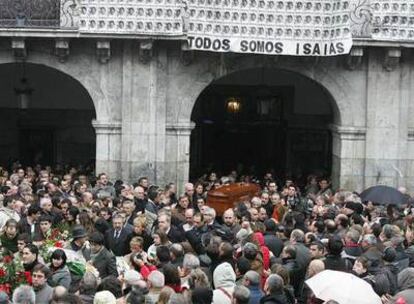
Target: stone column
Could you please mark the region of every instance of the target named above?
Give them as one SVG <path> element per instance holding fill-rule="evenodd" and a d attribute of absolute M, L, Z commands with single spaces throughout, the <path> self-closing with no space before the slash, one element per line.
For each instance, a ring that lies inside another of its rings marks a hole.
<path fill-rule="evenodd" d="M 384 184 L 390 186 L 400 186 L 405 185 L 408 164 L 406 160 L 406 152 L 408 132 L 407 123 L 410 119 L 407 115 L 408 106 L 411 102 L 408 92 L 410 77 L 407 68 L 398 64 L 397 57 L 389 57 L 389 55 L 394 55 L 394 52 L 389 52 L 385 49 L 376 49 L 369 53 L 368 61 L 367 86 L 367 101 L 366 105 L 367 121 L 365 179 L 365 187 L 380 184 Z"/>
<path fill-rule="evenodd" d="M 196 125 L 191 121 L 187 123 L 183 122 L 166 125 L 166 151 L 165 155 L 166 159 L 165 164 L 165 170 L 164 179 L 167 181 L 175 181 L 179 194 L 183 189 L 183 185 L 189 180 L 190 160 L 190 140 L 191 132 Z"/>
<path fill-rule="evenodd" d="M 111 122 L 99 121 L 93 120 L 92 124 L 95 129 L 96 135 L 96 174 L 103 172 L 107 173 L 111 179 L 116 179 L 120 178 L 121 174 L 121 136 L 122 130 L 120 122 Z"/>
<path fill-rule="evenodd" d="M 365 147 L 366 127 L 361 127 L 345 126 L 331 125 L 330 128 L 332 132 L 333 144 L 332 181 L 335 188 L 337 188 L 354 191 L 354 190 L 361 191 L 364 187 Z"/>

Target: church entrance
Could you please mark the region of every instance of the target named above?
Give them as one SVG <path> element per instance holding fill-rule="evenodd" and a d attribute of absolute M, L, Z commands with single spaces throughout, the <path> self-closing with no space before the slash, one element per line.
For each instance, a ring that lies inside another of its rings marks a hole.
<path fill-rule="evenodd" d="M 231 74 L 215 81 L 204 90 L 199 97 L 192 112 L 192 121 L 196 124 L 191 136 L 190 173 L 193 180 L 206 173 L 213 171 L 224 175 L 233 170 L 243 173 L 261 176 L 266 172 L 273 172 L 275 176 L 299 178 L 312 174 L 327 176 L 331 175 L 332 153 L 332 140 L 328 125 L 333 122 L 332 99 L 326 90 L 314 81 L 299 74 L 283 70 L 261 68 Z"/>

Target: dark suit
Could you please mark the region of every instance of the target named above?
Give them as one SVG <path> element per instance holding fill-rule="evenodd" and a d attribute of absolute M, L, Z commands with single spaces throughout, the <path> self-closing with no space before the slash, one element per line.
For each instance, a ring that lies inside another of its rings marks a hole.
<path fill-rule="evenodd" d="M 31 232 L 31 226 L 32 225 L 28 224 L 27 217 L 21 219 L 18 226 L 20 234 L 26 233 L 27 234 L 31 237 L 32 237 L 36 234 L 40 233 L 40 227 L 38 223 L 35 224 L 34 233 Z"/>
<path fill-rule="evenodd" d="M 279 257 L 280 253 L 281 253 L 284 246 L 284 244 L 282 240 L 276 236 L 274 232 L 266 232 L 264 236 L 265 243 L 266 245 L 272 252 L 275 257 Z"/>
<path fill-rule="evenodd" d="M 133 222 L 136 216 L 133 214 L 127 218 L 126 221 L 127 225 L 131 225 L 133 228 Z"/>
<path fill-rule="evenodd" d="M 113 252 L 115 256 L 123 256 L 129 253 L 130 253 L 130 247 L 129 243 L 131 239 L 132 235 L 132 231 L 129 227 L 123 227 L 119 236 L 120 237 L 115 237 L 115 232 L 114 228 L 113 228 L 109 230 L 105 233 L 105 245 L 107 249 Z"/>
<path fill-rule="evenodd" d="M 92 265 L 97 269 L 102 279 L 110 275 L 112 275 L 118 278 L 118 274 L 116 264 L 116 260 L 115 256 L 104 247 L 103 247 L 101 251 L 95 256 L 92 257 L 91 262 L 92 260 Z"/>
<path fill-rule="evenodd" d="M 184 231 L 180 230 L 174 226 L 171 226 L 169 231 L 167 234 L 168 239 L 173 243 L 179 243 L 185 241 Z"/>

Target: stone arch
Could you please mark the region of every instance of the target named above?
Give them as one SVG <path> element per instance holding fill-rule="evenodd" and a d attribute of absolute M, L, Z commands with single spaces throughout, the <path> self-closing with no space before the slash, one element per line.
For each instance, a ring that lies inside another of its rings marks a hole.
<path fill-rule="evenodd" d="M 96 121 L 105 123 L 110 122 L 120 122 L 122 117 L 122 113 L 120 104 L 113 101 L 120 100 L 121 95 L 120 91 L 113 88 L 121 87 L 120 83 L 115 83 L 122 80 L 110 79 L 112 65 L 118 65 L 118 62 L 103 65 L 98 62 L 93 54 L 83 54 L 83 56 L 74 55 L 70 55 L 67 62 L 59 62 L 56 57 L 52 56 L 51 53 L 41 49 L 31 52 L 25 62 L 28 64 L 40 65 L 60 72 L 66 75 L 76 82 L 85 89 L 93 102 L 96 114 Z M 5 55 L 0 56 L 0 64 L 17 63 L 21 62 L 14 60 L 11 56 Z"/>
<path fill-rule="evenodd" d="M 311 73 L 305 73 L 301 70 L 296 71 L 291 69 L 284 68 L 280 68 L 254 67 L 250 67 L 242 69 L 231 71 L 230 72 L 218 77 L 216 77 L 206 86 L 202 89 L 197 97 L 194 101 L 191 111 L 193 111 L 199 96 L 206 88 L 222 79 L 230 77 L 240 73 L 248 73 L 251 71 L 264 68 L 266 70 L 277 72 L 283 72 L 294 75 L 300 78 L 310 81 L 322 91 L 326 94 L 329 105 L 332 111 L 333 115 L 333 119 L 332 123 L 336 125 L 342 125 L 341 113 L 341 109 L 328 87 L 334 87 L 340 95 L 341 100 L 344 98 L 345 94 L 344 90 L 335 82 L 333 81 L 331 77 L 326 77 L 326 81 L 321 83 L 317 76 L 319 74 Z"/>
<path fill-rule="evenodd" d="M 96 158 L 96 135 L 92 122 L 96 117 L 96 109 L 91 96 L 88 91 L 78 80 L 63 72 L 47 65 L 29 62 L 10 62 L 0 64 L 0 73 L 2 80 L 1 103 L 2 128 L 7 127 L 10 135 L 6 141 L 10 148 L 10 159 L 17 158 L 26 165 L 31 165 L 38 160 L 40 164 L 67 163 L 88 163 Z M 23 77 L 27 79 L 32 92 L 31 101 L 27 107 L 20 108 L 13 89 L 20 86 L 20 82 Z M 1 158 L 2 162 L 8 162 L 9 158 L 2 154 Z"/>
<path fill-rule="evenodd" d="M 360 96 L 354 92 L 358 89 L 363 95 L 363 90 L 364 82 L 360 80 L 361 88 L 355 88 L 357 77 L 355 77 L 356 72 L 348 73 L 342 68 L 338 64 L 337 60 L 321 59 L 319 60 L 326 60 L 322 63 L 309 62 L 305 60 L 299 64 L 297 60 L 291 60 L 282 58 L 277 60 L 264 60 L 261 58 L 235 56 L 225 56 L 221 59 L 211 60 L 213 62 L 201 62 L 193 67 L 195 71 L 191 74 L 197 76 L 189 81 L 186 79 L 179 83 L 181 92 L 179 98 L 180 105 L 176 108 L 180 109 L 176 114 L 176 122 L 171 120 L 171 123 L 181 122 L 186 123 L 190 121 L 192 110 L 198 97 L 204 89 L 208 87 L 211 83 L 229 75 L 242 72 L 251 69 L 264 68 L 285 71 L 297 74 L 316 83 L 330 96 L 332 101 L 331 105 L 334 112 L 334 124 L 340 126 L 359 126 L 363 127 L 365 123 L 365 107 L 363 101 L 365 96 Z"/>
<path fill-rule="evenodd" d="M 34 63 L 30 61 L 23 62 L 12 62 L 0 63 L 0 68 L 6 68 L 16 73 L 16 79 L 8 79 L 9 85 L 12 85 L 17 79 L 21 77 L 18 73 L 20 73 L 24 65 L 24 70 L 26 71 L 29 82 L 34 80 L 29 78 L 35 73 L 46 73 L 50 76 L 51 74 L 56 73 L 56 76 L 62 77 L 66 81 L 68 81 L 81 91 L 81 94 L 83 94 L 89 99 L 94 110 L 96 116 L 96 104 L 93 99 L 90 91 L 80 80 L 65 72 L 64 70 L 55 68 L 55 67 L 41 63 Z"/>
<path fill-rule="evenodd" d="M 325 135 L 323 142 L 327 143 L 324 160 L 328 160 L 325 164 L 320 167 L 325 173 L 331 172 L 332 164 L 335 160 L 333 158 L 332 133 L 330 129 L 333 126 L 340 126 L 343 124 L 342 109 L 347 110 L 348 106 L 338 104 L 335 99 L 337 97 L 347 103 L 346 92 L 329 72 L 323 69 L 314 67 L 307 68 L 287 65 L 283 64 L 277 66 L 260 64 L 242 65 L 243 69 L 238 65 L 224 64 L 222 69 L 217 70 L 214 76 L 210 73 L 207 77 L 205 76 L 197 82 L 196 86 L 200 88 L 202 83 L 206 83 L 208 78 L 210 78 L 210 82 L 206 85 L 192 101 L 192 106 L 188 106 L 183 112 L 185 112 L 191 109 L 191 119 L 192 123 L 196 122 L 194 111 L 199 109 L 197 102 L 201 102 L 200 99 L 203 93 L 212 86 L 227 84 L 222 80 L 231 79 L 235 76 L 240 75 L 234 85 L 239 86 L 260 85 L 260 80 L 255 83 L 255 79 L 259 79 L 259 74 L 263 70 L 266 75 L 265 79 L 261 79 L 267 86 L 292 86 L 296 89 L 312 88 L 313 96 L 323 100 L 317 104 L 323 103 L 325 108 L 329 108 L 324 115 L 329 118 L 329 123 L 324 123 L 320 127 L 324 129 Z M 197 158 L 196 165 L 193 166 L 193 160 L 191 160 L 192 168 L 202 168 L 209 167 L 205 161 L 200 162 L 200 158 Z M 286 168 L 292 168 L 290 170 L 296 170 L 291 166 L 296 162 L 291 160 L 286 163 Z M 292 133 L 284 133 L 285 140 L 290 141 L 294 138 L 289 135 L 287 135 Z M 203 151 L 204 148 L 199 148 L 205 144 L 200 145 L 196 144 L 198 151 Z M 197 133 L 193 132 L 193 134 L 200 134 L 205 132 L 198 129 Z M 206 155 L 214 155 L 213 151 L 207 152 Z M 271 81 L 271 75 L 278 80 Z M 286 132 L 295 132 L 293 128 Z M 285 75 L 286 81 L 281 80 L 284 76 Z M 307 103 L 309 108 L 309 102 L 313 99 L 309 99 Z M 297 163 L 297 169 L 302 166 Z M 314 95 L 316 91 L 320 95 Z M 244 81 L 243 77 L 249 78 Z M 352 118 L 351 114 L 346 116 Z M 225 159 L 224 163 L 229 164 Z M 211 147 L 211 143 L 206 146 Z M 288 153 L 284 157 L 292 154 Z M 251 155 L 249 152 L 245 155 Z M 268 163 L 271 164 L 270 158 Z M 277 78 L 275 74 L 279 74 Z M 318 159 L 314 163 L 318 163 Z M 313 169 L 305 169 L 309 171 Z M 332 89 L 335 94 L 332 94 Z M 340 82 L 343 84 L 344 80 Z M 301 151 L 296 154 L 302 153 Z M 225 139 L 224 142 L 228 142 Z M 193 151 L 193 145 L 191 149 Z M 335 176 L 334 179 L 338 179 Z M 236 145 L 231 145 L 232 147 Z"/>

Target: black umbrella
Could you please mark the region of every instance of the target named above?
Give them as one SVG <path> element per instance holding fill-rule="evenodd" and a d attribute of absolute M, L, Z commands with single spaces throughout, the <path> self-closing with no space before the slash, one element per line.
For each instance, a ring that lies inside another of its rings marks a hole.
<path fill-rule="evenodd" d="M 396 205 L 403 204 L 407 202 L 407 197 L 396 189 L 392 187 L 382 185 L 378 185 L 369 188 L 363 191 L 360 195 L 362 202 L 370 201 L 374 203 L 385 205 L 389 205 L 393 204 Z"/>

